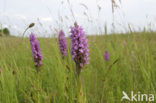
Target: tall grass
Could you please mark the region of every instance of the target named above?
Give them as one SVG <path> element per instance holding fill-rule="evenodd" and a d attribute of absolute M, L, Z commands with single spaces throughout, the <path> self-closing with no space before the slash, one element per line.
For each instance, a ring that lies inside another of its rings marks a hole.
<path fill-rule="evenodd" d="M 155 93 L 156 87 L 156 68 L 156 47 L 155 49 L 156 41 L 156 33 L 139 33 L 141 34 L 131 35 L 130 34 L 124 35 L 123 34 L 117 35 L 93 36 L 88 37 L 89 41 L 90 57 L 90 64 L 86 66 L 83 70 L 82 74 L 83 82 L 82 81 L 83 89 L 83 94 L 85 97 L 85 103 L 121 103 L 122 91 L 126 91 L 128 94 L 132 91 L 136 92 L 140 91 L 142 93 Z M 29 42 L 28 38 L 24 38 L 24 42 L 21 38 L 15 37 L 2 37 L 0 40 L 0 71 L 1 69 L 0 77 L 0 103 L 76 103 L 76 95 L 77 86 L 75 72 L 76 70 L 74 62 L 71 59 L 70 52 L 70 48 L 68 48 L 68 54 L 66 58 L 62 60 L 58 47 L 57 39 L 53 38 L 37 38 L 39 39 L 44 57 L 42 66 L 39 73 L 36 72 L 34 65 Z M 104 59 L 103 54 L 106 49 L 110 55 L 110 59 L 107 63 Z M 68 45 L 71 43 L 68 39 Z M 116 64 L 114 62 L 117 60 Z"/>

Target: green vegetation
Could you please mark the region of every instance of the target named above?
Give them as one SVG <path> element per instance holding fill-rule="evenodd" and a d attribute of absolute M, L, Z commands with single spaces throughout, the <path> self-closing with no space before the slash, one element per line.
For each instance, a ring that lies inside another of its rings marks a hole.
<path fill-rule="evenodd" d="M 10 34 L 10 32 L 8 28 L 2 28 L 4 29 L 0 29 L 0 36 L 9 36 Z"/>
<path fill-rule="evenodd" d="M 156 46 L 156 33 L 136 33 L 132 34 L 128 34 L 97 36 L 88 36 L 89 42 L 90 56 L 90 64 L 85 66 L 82 75 L 83 94 L 86 100 L 86 103 L 121 103 L 121 99 L 123 95 L 121 91 L 126 91 L 129 95 L 131 91 L 144 93 L 149 94 L 147 93 L 155 94 L 156 90 Z M 44 58 L 43 61 L 43 66 L 39 69 L 41 70 L 38 74 L 35 69 L 30 46 L 29 39 L 27 38 L 24 39 L 16 37 L 2 37 L 0 40 L 0 103 L 76 103 L 76 92 L 77 88 L 75 72 L 75 63 L 72 61 L 69 47 L 68 54 L 63 61 L 61 57 L 58 47 L 57 39 L 51 38 L 37 38 L 40 42 L 41 47 Z M 110 53 L 110 60 L 106 62 L 104 59 L 103 55 L 106 50 Z M 70 41 L 68 39 L 68 45 L 70 45 Z M 123 101 L 123 103 L 127 103 L 129 101 Z"/>

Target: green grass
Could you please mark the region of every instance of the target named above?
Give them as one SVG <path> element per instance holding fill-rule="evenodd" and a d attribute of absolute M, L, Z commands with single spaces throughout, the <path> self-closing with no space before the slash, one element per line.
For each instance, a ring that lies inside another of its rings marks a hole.
<path fill-rule="evenodd" d="M 88 36 L 89 42 L 90 56 L 90 64 L 85 66 L 82 72 L 82 79 L 83 93 L 86 99 L 86 103 L 121 103 L 121 99 L 123 95 L 121 91 L 126 91 L 129 95 L 132 90 L 136 93 L 139 91 L 142 93 L 151 93 L 155 94 L 156 90 L 156 33 L 138 33 L 136 34 L 128 34 L 97 36 Z M 71 58 L 70 51 L 69 47 L 68 54 L 63 61 L 58 48 L 57 39 L 47 38 L 37 38 L 40 42 L 42 53 L 44 57 L 43 61 L 43 65 L 40 69 L 39 73 L 36 72 L 33 61 L 31 52 L 30 45 L 28 38 L 23 40 L 23 39 L 16 37 L 1 37 L 0 40 L 0 98 L 0 103 L 76 103 L 76 91 L 77 89 L 75 71 L 75 65 Z M 110 57 L 110 61 L 106 62 L 103 57 L 104 50 L 108 50 Z M 128 101 L 123 101 L 123 103 L 128 103 Z M 67 45 L 70 46 L 70 40 Z M 118 60 L 114 65 L 113 63 L 118 59 Z"/>

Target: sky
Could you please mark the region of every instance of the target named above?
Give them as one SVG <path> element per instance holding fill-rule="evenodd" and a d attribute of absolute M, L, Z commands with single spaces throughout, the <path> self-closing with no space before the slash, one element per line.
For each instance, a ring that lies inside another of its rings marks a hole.
<path fill-rule="evenodd" d="M 26 34 L 27 37 L 31 31 L 35 33 L 39 36 L 47 36 L 47 37 L 51 36 L 55 33 L 62 29 L 66 32 L 67 35 L 71 35 L 69 33 L 69 28 L 73 25 L 74 21 L 77 21 L 79 25 L 81 25 L 85 30 L 87 34 L 97 34 L 104 33 L 105 31 L 105 27 L 107 27 L 108 34 L 109 33 L 115 32 L 120 33 L 129 32 L 129 27 L 134 31 L 140 31 L 144 29 L 145 28 L 148 30 L 152 30 L 156 31 L 156 0 L 121 0 L 121 3 L 117 2 L 119 4 L 119 8 L 115 10 L 114 14 L 112 14 L 111 4 L 110 0 L 0 0 L 0 21 L 1 27 L 8 27 L 10 30 L 12 35 L 21 36 L 23 31 L 24 31 L 31 22 L 33 22 L 36 24 L 34 28 L 30 29 Z M 115 27 L 112 27 L 112 23 L 114 23 Z"/>

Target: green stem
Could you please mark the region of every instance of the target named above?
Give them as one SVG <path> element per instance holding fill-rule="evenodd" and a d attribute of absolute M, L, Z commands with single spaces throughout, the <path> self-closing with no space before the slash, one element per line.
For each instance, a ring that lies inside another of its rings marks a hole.
<path fill-rule="evenodd" d="M 81 73 L 81 68 L 77 65 L 76 65 L 77 79 L 77 103 L 83 103 L 82 100 L 82 89 L 81 78 L 80 71 Z"/>
<path fill-rule="evenodd" d="M 40 69 L 40 67 L 38 67 L 36 68 L 37 72 L 38 73 Z"/>
<path fill-rule="evenodd" d="M 24 38 L 24 35 L 29 28 L 28 26 L 23 33 L 22 35 L 23 35 Z"/>
<path fill-rule="evenodd" d="M 77 100 L 78 98 L 78 103 L 82 103 L 82 97 L 81 93 L 82 95 L 81 91 L 82 87 L 81 89 L 81 79 L 79 75 L 77 79 L 79 80 L 77 80 L 78 88 L 78 95 Z"/>

